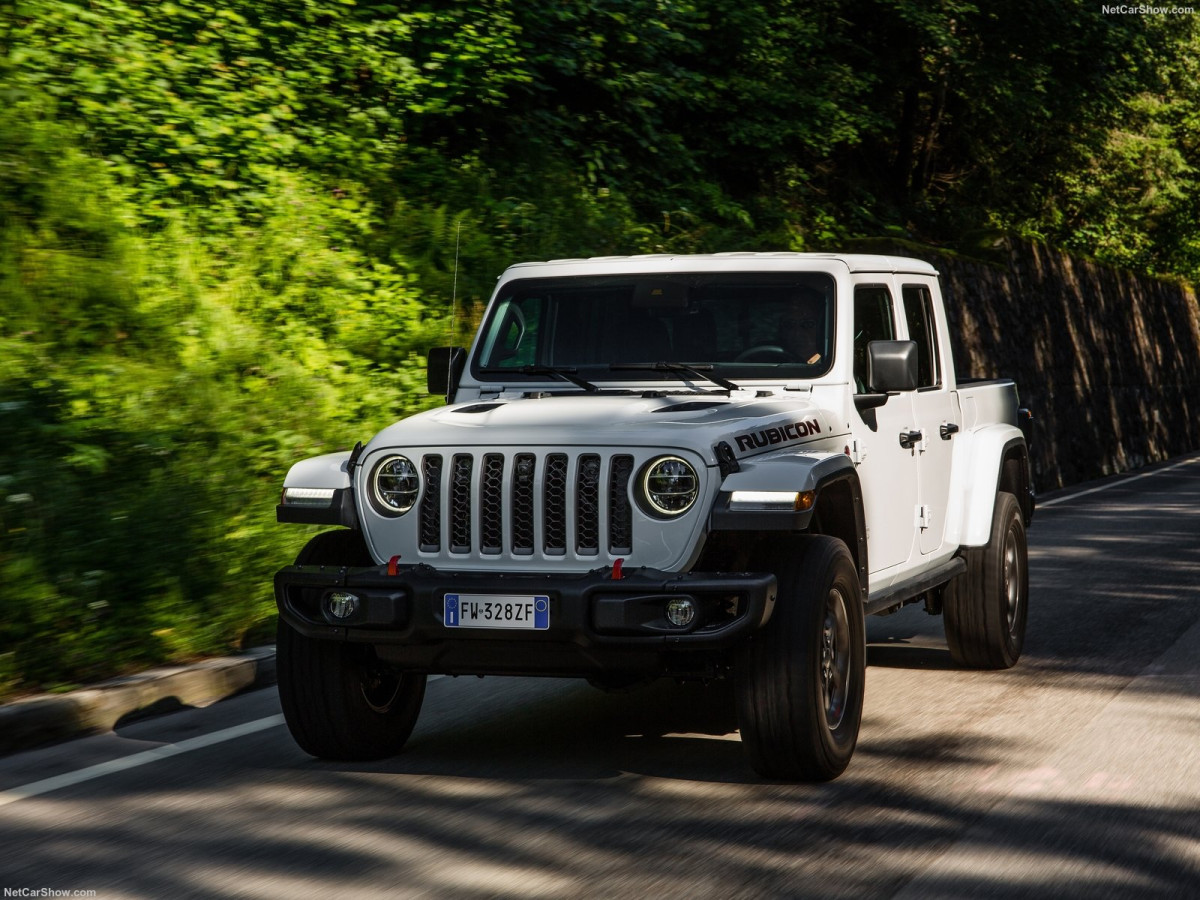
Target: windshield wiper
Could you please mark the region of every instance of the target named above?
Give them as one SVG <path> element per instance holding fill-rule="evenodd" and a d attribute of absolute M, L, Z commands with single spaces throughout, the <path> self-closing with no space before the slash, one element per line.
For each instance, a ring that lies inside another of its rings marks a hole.
<path fill-rule="evenodd" d="M 731 381 L 711 373 L 715 367 L 711 364 L 697 364 L 693 365 L 669 362 L 656 362 L 652 363 L 622 364 L 613 364 L 608 367 L 611 371 L 663 371 L 689 374 L 711 382 L 729 391 L 740 390 L 739 386 Z"/>
<path fill-rule="evenodd" d="M 557 367 L 537 365 L 526 365 L 518 367 L 483 367 L 479 370 L 482 374 L 499 375 L 514 373 L 526 375 L 552 375 L 563 379 L 589 392 L 599 392 L 598 386 L 574 374 L 578 370 L 574 367 Z"/>

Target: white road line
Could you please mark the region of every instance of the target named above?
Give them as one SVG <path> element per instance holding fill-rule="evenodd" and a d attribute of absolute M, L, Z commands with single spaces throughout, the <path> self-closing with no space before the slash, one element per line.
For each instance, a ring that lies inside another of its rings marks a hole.
<path fill-rule="evenodd" d="M 1185 466 L 1192 465 L 1198 462 L 1197 457 L 1184 461 L 1143 473 L 1135 475 L 1094 488 L 1063 496 L 1047 501 L 1038 501 L 1036 509 L 1040 509 L 1080 498 L 1084 496 L 1123 486 L 1133 481 L 1158 475 Z"/>
<path fill-rule="evenodd" d="M 0 793 L 0 808 L 14 802 L 72 786 L 118 772 L 138 767 L 163 759 L 201 749 L 284 724 L 284 716 L 278 714 L 172 744 L 165 745 L 129 756 L 113 760 L 18 787 Z"/>
<path fill-rule="evenodd" d="M 176 744 L 168 744 L 135 754 L 0 792 L 0 807 L 22 800 L 151 763 L 156 761 L 218 744 L 284 724 L 284 715 L 278 714 L 186 740 Z M 443 675 L 429 675 L 428 682 L 448 677 Z"/>

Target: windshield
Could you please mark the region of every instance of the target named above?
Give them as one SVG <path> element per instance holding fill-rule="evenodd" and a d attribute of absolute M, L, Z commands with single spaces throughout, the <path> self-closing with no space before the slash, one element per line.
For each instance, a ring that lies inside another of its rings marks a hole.
<path fill-rule="evenodd" d="M 728 379 L 811 379 L 827 373 L 833 361 L 834 280 L 825 273 L 720 273 L 716 274 L 622 275 L 513 281 L 507 284 L 485 320 L 480 350 L 473 364 L 476 377 L 546 378 L 546 368 L 558 369 L 588 380 L 682 380 L 705 385 L 710 375 Z M 678 364 L 645 369 L 636 364 Z"/>

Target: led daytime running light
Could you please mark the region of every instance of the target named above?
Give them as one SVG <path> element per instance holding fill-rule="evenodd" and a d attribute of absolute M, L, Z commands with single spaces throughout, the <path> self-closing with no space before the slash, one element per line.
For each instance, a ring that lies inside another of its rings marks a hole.
<path fill-rule="evenodd" d="M 316 508 L 327 508 L 331 505 L 335 491 L 331 488 L 305 488 L 291 487 L 284 489 L 282 502 L 285 506 Z"/>
<path fill-rule="evenodd" d="M 804 511 L 812 508 L 815 498 L 815 492 L 811 491 L 800 492 L 792 491 L 757 491 L 735 490 L 730 495 L 730 508 L 735 510 L 756 511 Z"/>

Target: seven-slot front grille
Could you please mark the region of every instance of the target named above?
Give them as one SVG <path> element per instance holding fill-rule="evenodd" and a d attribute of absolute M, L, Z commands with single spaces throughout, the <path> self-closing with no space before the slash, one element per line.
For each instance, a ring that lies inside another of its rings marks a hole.
<path fill-rule="evenodd" d="M 547 453 L 480 453 L 431 454 L 423 456 L 419 467 L 423 477 L 422 496 L 417 508 L 420 551 L 497 556 L 507 552 L 515 556 L 567 556 L 629 555 L 632 551 L 632 516 L 628 488 L 635 462 L 630 454 L 585 453 L 574 456 L 559 452 Z"/>

